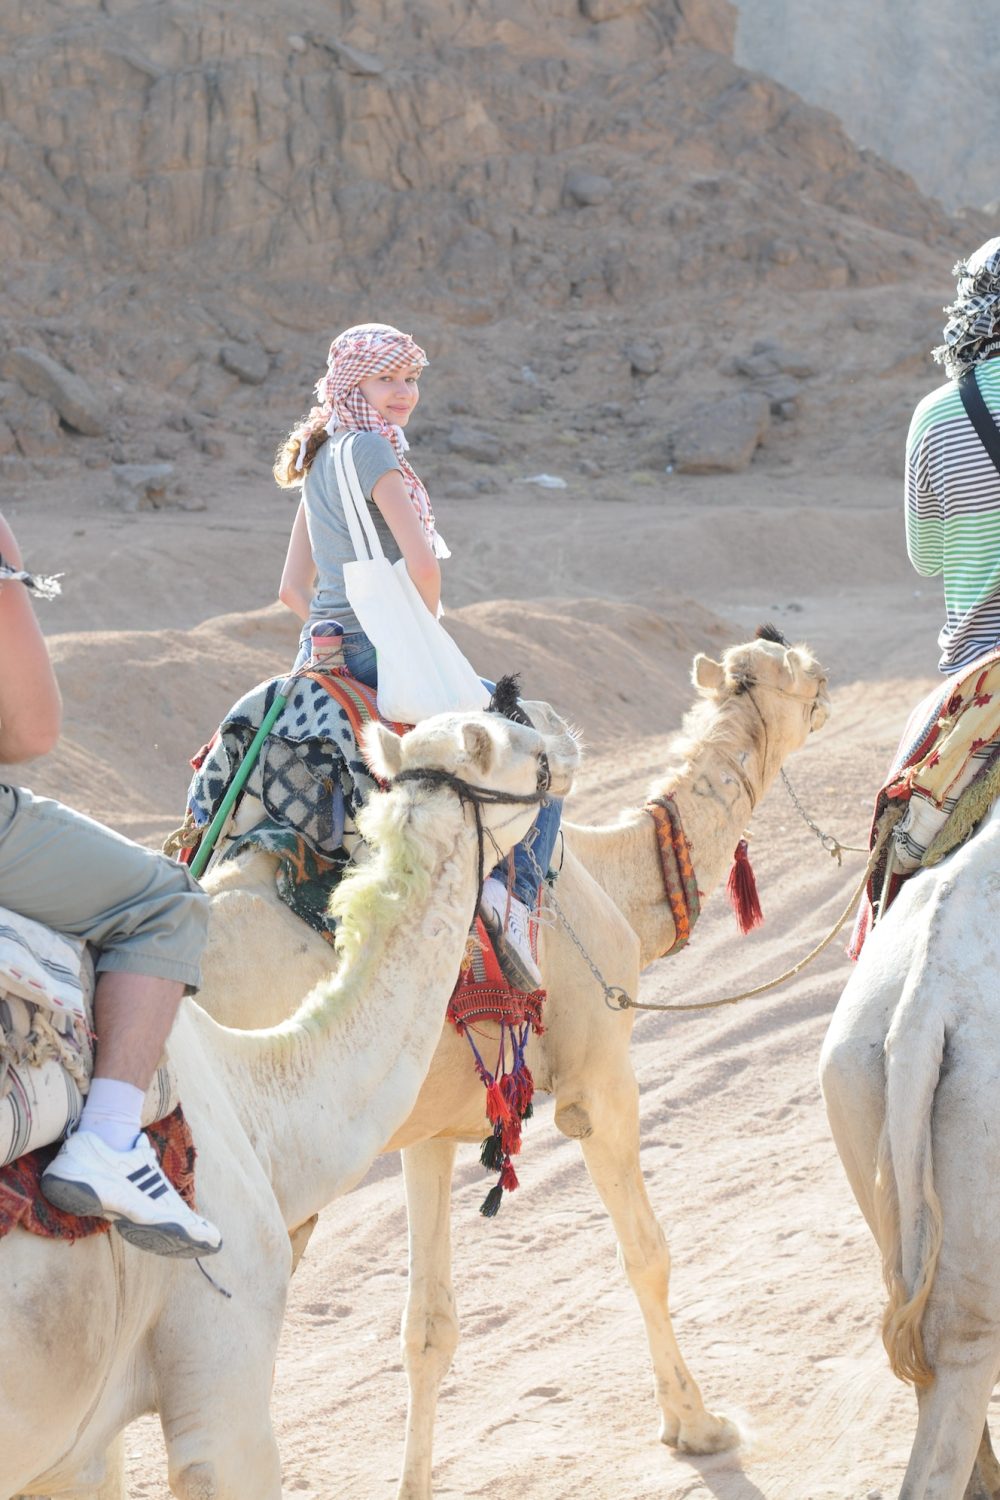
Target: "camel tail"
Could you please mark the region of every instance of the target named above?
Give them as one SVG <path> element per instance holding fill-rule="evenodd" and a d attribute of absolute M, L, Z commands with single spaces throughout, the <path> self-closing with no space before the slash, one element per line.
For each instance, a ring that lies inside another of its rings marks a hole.
<path fill-rule="evenodd" d="M 875 1229 L 881 1252 L 888 1299 L 881 1328 L 892 1372 L 900 1379 L 922 1389 L 932 1384 L 935 1377 L 924 1350 L 922 1320 L 934 1281 L 942 1244 L 943 1226 L 941 1206 L 933 1181 L 932 1122 L 934 1099 L 939 1082 L 945 1039 L 944 1025 L 933 999 L 912 980 L 908 985 L 886 1041 L 886 1113 L 878 1147 L 875 1189 Z"/>

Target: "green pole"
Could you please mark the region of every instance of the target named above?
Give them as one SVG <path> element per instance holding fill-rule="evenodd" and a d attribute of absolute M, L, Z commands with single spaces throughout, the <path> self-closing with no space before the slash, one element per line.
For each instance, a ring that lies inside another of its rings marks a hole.
<path fill-rule="evenodd" d="M 223 827 L 257 760 L 262 746 L 279 714 L 285 706 L 294 689 L 295 676 L 283 680 L 273 702 L 231 781 L 222 801 L 216 813 L 201 840 L 194 858 L 188 868 L 195 878 L 199 878 L 204 871 Z"/>

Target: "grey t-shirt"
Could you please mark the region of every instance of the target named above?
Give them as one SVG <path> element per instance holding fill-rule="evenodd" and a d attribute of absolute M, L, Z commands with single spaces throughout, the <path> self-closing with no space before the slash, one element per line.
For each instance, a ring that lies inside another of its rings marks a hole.
<path fill-rule="evenodd" d="M 346 633 L 358 632 L 361 627 L 347 600 L 342 567 L 356 557 L 337 483 L 333 457 L 334 444 L 343 434 L 338 430 L 320 449 L 303 482 L 302 495 L 313 558 L 318 571 L 306 629 L 320 620 L 337 620 Z M 373 486 L 387 471 L 400 468 L 397 456 L 388 438 L 373 432 L 360 432 L 354 437 L 352 451 L 362 490 L 369 504 L 376 531 L 386 556 L 393 563 L 403 555 L 387 524 L 372 499 Z"/>

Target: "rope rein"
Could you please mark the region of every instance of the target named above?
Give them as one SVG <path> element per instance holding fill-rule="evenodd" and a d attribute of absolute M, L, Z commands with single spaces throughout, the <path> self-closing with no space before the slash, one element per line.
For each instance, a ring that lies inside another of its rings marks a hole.
<path fill-rule="evenodd" d="M 884 818 L 880 827 L 878 837 L 870 852 L 863 876 L 853 891 L 847 905 L 830 930 L 816 946 L 794 965 L 772 980 L 733 995 L 702 1002 L 664 1004 L 636 1002 L 627 998 L 617 1006 L 621 1009 L 631 1008 L 650 1011 L 687 1011 L 719 1008 L 761 995 L 795 977 L 825 949 L 850 918 L 866 888 L 869 879 L 876 867 L 891 835 L 896 819 Z"/>
<path fill-rule="evenodd" d="M 742 992 L 708 1001 L 666 1004 L 636 1001 L 621 986 L 610 986 L 589 955 L 550 891 L 547 898 L 602 989 L 605 1003 L 611 1010 L 673 1011 L 677 1012 L 720 1008 L 762 995 L 794 978 L 824 951 L 847 922 L 860 900 L 890 838 L 895 819 L 884 818 L 872 849 L 844 845 L 832 835 L 824 834 L 806 812 L 781 768 L 780 772 L 793 803 L 807 825 L 818 837 L 824 849 L 841 863 L 842 851 L 868 853 L 865 870 L 843 911 L 827 934 L 803 958 L 775 978 Z M 765 768 L 768 750 L 767 723 L 750 689 L 759 687 L 798 701 L 815 704 L 817 697 L 795 693 L 770 684 L 747 682 L 742 687 L 761 723 L 764 736 L 762 758 Z M 729 770 L 735 774 L 749 800 L 751 813 L 756 805 L 757 796 L 742 767 L 729 753 L 717 751 Z"/>

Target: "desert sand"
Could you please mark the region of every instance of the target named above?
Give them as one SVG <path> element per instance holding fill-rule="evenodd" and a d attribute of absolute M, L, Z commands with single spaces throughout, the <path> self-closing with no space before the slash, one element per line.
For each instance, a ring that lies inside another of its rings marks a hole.
<path fill-rule="evenodd" d="M 502 1493 L 539 1500 L 714 1496 L 721 1500 L 889 1496 L 903 1471 L 912 1425 L 912 1396 L 889 1375 L 878 1338 L 879 1276 L 874 1247 L 846 1186 L 826 1128 L 815 1072 L 821 1037 L 848 971 L 840 940 L 792 984 L 734 1008 L 638 1019 L 632 1047 L 643 1093 L 643 1170 L 673 1250 L 672 1308 L 683 1351 L 712 1408 L 736 1417 L 746 1440 L 737 1452 L 696 1460 L 660 1447 L 640 1316 L 616 1263 L 613 1235 L 574 1145 L 555 1132 L 545 1103 L 527 1129 L 519 1190 L 492 1223 L 478 1217 L 484 1176 L 472 1148 L 461 1150 L 454 1200 L 456 1286 L 464 1335 L 438 1413 L 436 1485 L 442 1497 Z M 641 797 L 689 700 L 691 654 L 748 637 L 763 618 L 810 644 L 831 673 L 832 720 L 786 768 L 813 820 L 847 844 L 864 845 L 872 796 L 908 708 L 933 678 L 938 598 L 905 564 L 896 480 L 858 482 L 847 502 L 788 465 L 774 473 L 679 479 L 643 499 L 604 501 L 573 484 L 563 493 L 515 485 L 497 495 L 438 504 L 454 552 L 448 597 L 482 596 L 454 609 L 454 630 L 484 670 L 521 669 L 527 691 L 553 700 L 585 730 L 586 763 L 567 815 L 594 821 Z M 295 626 L 272 596 L 289 506 L 261 480 L 213 491 L 212 511 L 192 517 L 149 511 L 124 522 L 92 502 L 33 496 L 13 517 L 33 558 L 66 569 L 65 594 L 43 614 L 68 705 L 63 745 L 31 771 L 31 782 L 154 844 L 180 819 L 190 755 L 245 684 L 284 668 L 294 647 Z M 326 1212 L 293 1284 L 274 1397 L 288 1495 L 366 1497 L 391 1494 L 400 1456 L 406 1390 L 396 1340 L 406 1281 L 405 1218 L 397 1157 L 386 1157 L 358 1190 Z M 810 948 L 840 911 L 864 861 L 851 852 L 838 869 L 777 786 L 754 816 L 751 848 L 767 920 L 741 939 L 723 892 L 708 903 L 689 949 L 647 971 L 640 998 L 650 1001 L 713 999 L 771 977 Z M 151 1418 L 128 1433 L 130 1496 L 167 1500 L 161 1441 Z M 516 570 L 500 542 L 466 562 L 477 536 L 517 528 L 525 564 Z"/>
<path fill-rule="evenodd" d="M 333 332 L 372 316 L 412 329 L 432 356 L 410 437 L 451 548 L 444 597 L 456 635 L 484 673 L 511 671 L 584 729 L 586 760 L 566 816 L 596 822 L 641 799 L 689 702 L 692 654 L 747 639 L 764 619 L 812 647 L 830 673 L 833 716 L 786 769 L 813 821 L 848 845 L 865 846 L 873 797 L 908 710 L 934 679 L 941 589 L 910 571 L 902 542 L 902 449 L 910 411 L 940 378 L 930 361 L 955 259 L 995 231 L 983 213 L 952 218 L 900 171 L 852 143 L 835 118 L 732 60 L 735 11 L 722 0 L 549 0 L 544 27 L 528 0 L 486 8 L 467 0 L 324 4 L 42 3 L 4 17 L 5 172 L 0 192 L 7 277 L 0 368 L 0 495 L 32 566 L 65 575 L 63 597 L 40 608 L 66 701 L 63 743 L 26 775 L 29 782 L 155 847 L 182 819 L 189 758 L 245 689 L 291 664 L 297 626 L 274 598 L 294 507 L 269 478 L 269 455 L 304 407 Z M 545 1101 L 526 1130 L 519 1189 L 492 1223 L 477 1215 L 484 1179 L 474 1149 L 461 1150 L 454 1197 L 454 1261 L 462 1340 L 438 1410 L 436 1495 L 551 1500 L 887 1500 L 899 1486 L 914 1424 L 914 1398 L 890 1376 L 881 1348 L 878 1259 L 830 1143 L 816 1077 L 819 1045 L 849 969 L 840 939 L 791 984 L 736 1007 L 639 1018 L 632 1049 L 642 1089 L 643 1171 L 674 1253 L 671 1302 L 681 1346 L 710 1406 L 739 1422 L 740 1449 L 695 1459 L 660 1446 L 642 1325 L 577 1146 L 556 1133 Z M 273 1391 L 287 1496 L 369 1500 L 395 1493 L 406 1399 L 397 1337 L 406 1284 L 406 1231 L 398 1158 L 384 1157 L 361 1186 L 325 1213 L 294 1281 Z M 863 852 L 830 860 L 779 784 L 755 814 L 750 845 L 767 920 L 743 939 L 721 891 L 708 903 L 688 949 L 648 970 L 640 998 L 652 1002 L 711 1000 L 775 976 L 824 935 L 860 875 Z M 146 1418 L 127 1433 L 129 1500 L 168 1500 L 159 1427 Z M 45 388 L 16 348 L 56 362 L 91 416 Z M 705 463 L 704 414 L 719 451 Z"/>

